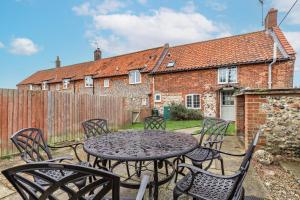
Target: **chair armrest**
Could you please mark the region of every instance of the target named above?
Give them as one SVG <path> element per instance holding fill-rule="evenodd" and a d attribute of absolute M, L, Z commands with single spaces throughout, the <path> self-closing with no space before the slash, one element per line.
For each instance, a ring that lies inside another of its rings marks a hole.
<path fill-rule="evenodd" d="M 72 148 L 78 161 L 81 162 L 83 161 L 79 158 L 77 151 L 77 149 L 79 145 L 83 145 L 83 143 L 81 142 L 76 142 L 74 143 L 69 144 L 58 146 L 54 146 L 48 145 L 48 147 L 53 149 L 68 148 Z"/>
<path fill-rule="evenodd" d="M 241 157 L 246 155 L 246 153 L 239 154 L 235 154 L 222 151 L 217 149 L 213 149 L 205 147 L 201 147 L 204 149 L 207 149 L 212 150 L 218 153 L 227 155 L 232 156 L 234 156 Z"/>
<path fill-rule="evenodd" d="M 70 161 L 74 159 L 70 156 L 65 156 L 63 157 L 58 157 L 53 159 L 42 161 L 43 162 L 57 162 L 61 163 L 61 162 L 66 160 Z"/>
<path fill-rule="evenodd" d="M 143 176 L 138 192 L 137 197 L 136 195 L 136 200 L 143 200 L 144 195 L 147 188 L 147 186 L 149 182 L 149 176 L 145 176 L 147 175 Z"/>

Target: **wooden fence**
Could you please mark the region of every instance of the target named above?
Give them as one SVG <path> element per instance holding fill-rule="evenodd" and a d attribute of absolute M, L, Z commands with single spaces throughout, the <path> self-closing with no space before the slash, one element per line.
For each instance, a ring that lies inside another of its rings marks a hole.
<path fill-rule="evenodd" d="M 108 120 L 110 128 L 115 129 L 124 126 L 130 122 L 130 117 L 128 111 L 126 111 L 124 107 L 125 101 L 123 97 L 104 96 L 56 92 L 44 91 L 31 91 L 8 89 L 0 89 L 0 155 L 1 157 L 13 154 L 17 152 L 10 140 L 11 135 L 22 128 L 33 127 L 37 127 L 42 129 L 48 142 L 52 143 L 75 139 L 83 137 L 83 130 L 81 126 L 81 122 L 93 118 L 103 118 Z"/>

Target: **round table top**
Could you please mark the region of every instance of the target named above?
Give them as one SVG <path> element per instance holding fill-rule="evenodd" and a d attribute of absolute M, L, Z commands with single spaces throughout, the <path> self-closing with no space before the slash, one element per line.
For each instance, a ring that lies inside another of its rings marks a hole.
<path fill-rule="evenodd" d="M 139 131 L 134 130 L 132 131 L 120 132 L 116 132 L 102 135 L 90 138 L 85 140 L 84 145 L 84 150 L 88 153 L 94 156 L 109 160 L 134 161 L 159 160 L 178 156 L 183 155 L 197 148 L 198 144 L 197 140 L 191 135 L 183 133 L 170 132 L 164 131 L 151 130 Z"/>

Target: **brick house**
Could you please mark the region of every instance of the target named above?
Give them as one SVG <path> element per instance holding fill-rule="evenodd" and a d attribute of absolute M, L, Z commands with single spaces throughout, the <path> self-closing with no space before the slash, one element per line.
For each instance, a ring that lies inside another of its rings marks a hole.
<path fill-rule="evenodd" d="M 215 116 L 230 120 L 235 120 L 235 98 L 233 94 L 241 89 L 274 88 L 293 88 L 293 80 L 295 56 L 295 52 L 286 39 L 282 31 L 277 25 L 277 10 L 271 9 L 265 18 L 265 29 L 260 31 L 205 41 L 171 47 L 167 44 L 161 47 L 136 52 L 108 58 L 101 58 L 100 48 L 94 51 L 94 61 L 61 67 L 59 58 L 56 63 L 56 68 L 37 72 L 17 85 L 21 89 L 59 91 L 106 95 L 126 96 L 128 109 L 138 113 L 151 108 L 158 108 L 160 113 L 164 113 L 164 108 L 172 102 L 184 103 L 189 109 L 201 109 L 205 116 Z"/>

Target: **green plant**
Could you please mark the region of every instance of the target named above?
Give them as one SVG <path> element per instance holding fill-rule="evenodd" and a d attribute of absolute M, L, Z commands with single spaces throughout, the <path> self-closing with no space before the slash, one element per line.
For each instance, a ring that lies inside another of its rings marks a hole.
<path fill-rule="evenodd" d="M 199 120 L 203 119 L 203 116 L 201 111 L 200 110 L 188 109 L 183 105 L 181 104 L 172 103 L 170 106 L 170 110 L 171 120 Z"/>

